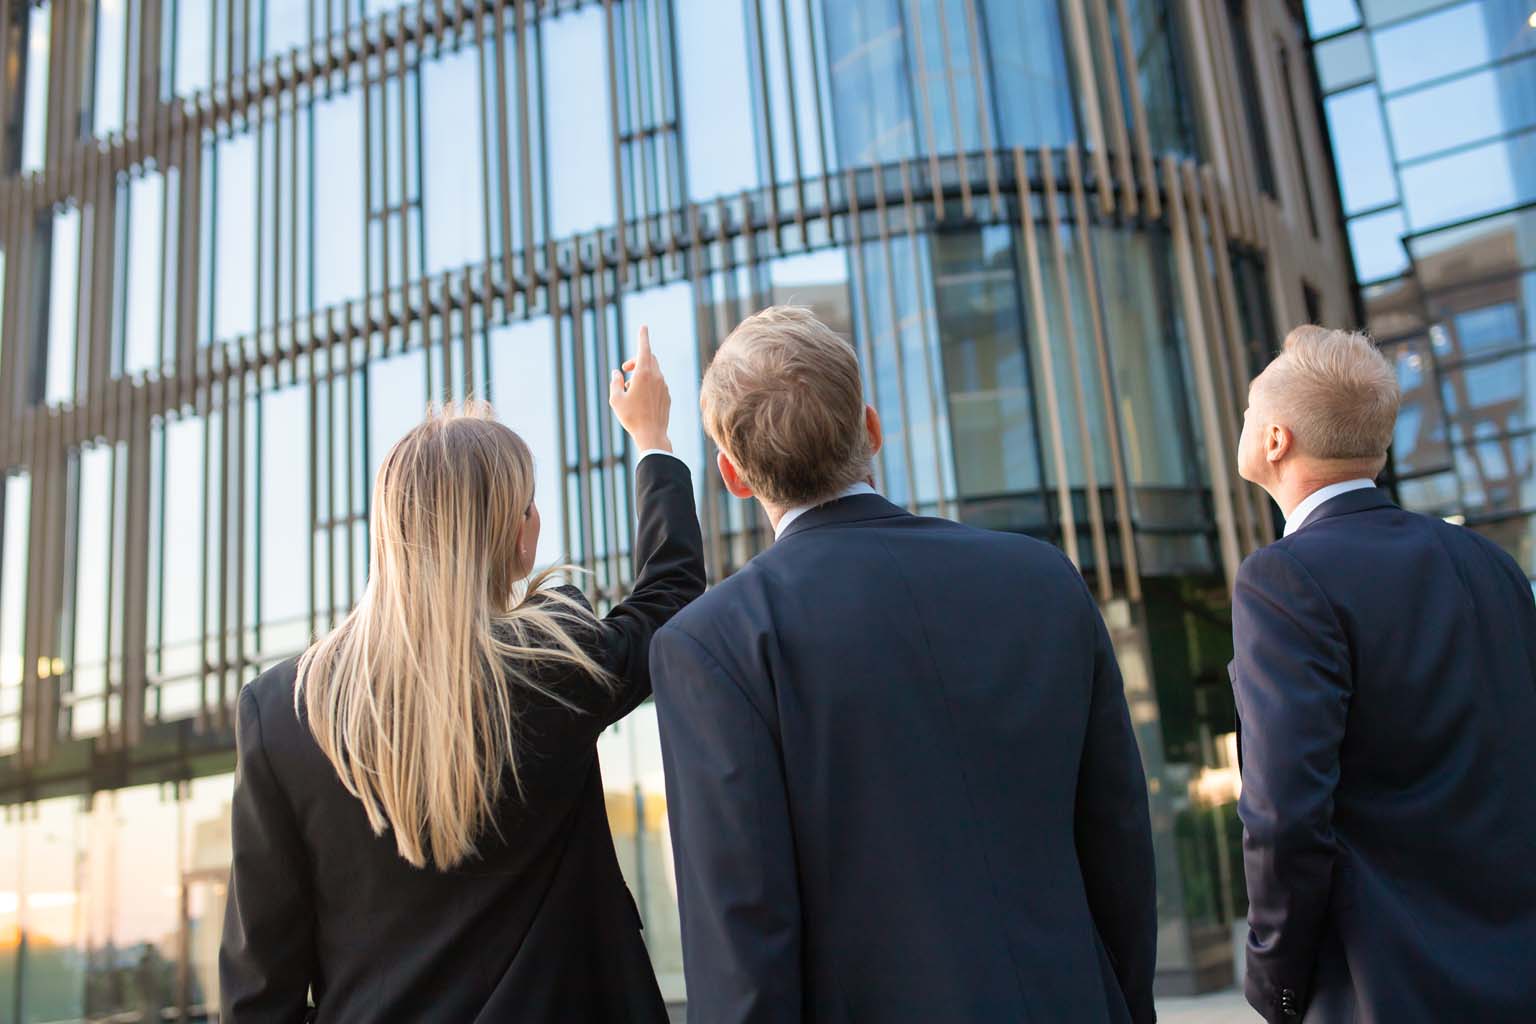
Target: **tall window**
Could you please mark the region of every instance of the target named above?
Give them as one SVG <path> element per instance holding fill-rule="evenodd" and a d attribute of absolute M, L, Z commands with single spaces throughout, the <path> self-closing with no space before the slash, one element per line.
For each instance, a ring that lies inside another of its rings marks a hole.
<path fill-rule="evenodd" d="M 24 673 L 24 645 L 26 586 L 29 556 L 28 534 L 30 523 L 30 476 L 24 472 L 3 476 L 3 519 L 0 523 L 0 755 L 15 751 L 20 741 L 21 686 Z"/>
<path fill-rule="evenodd" d="M 48 89 L 50 57 L 51 3 L 46 2 L 30 8 L 26 23 L 25 56 L 25 81 L 22 128 L 22 144 L 20 168 L 23 173 L 42 170 L 46 154 L 46 127 L 49 104 Z"/>
<path fill-rule="evenodd" d="M 78 285 L 81 243 L 81 214 L 78 208 L 70 207 L 55 212 L 51 218 L 51 240 L 46 342 L 46 379 L 44 400 L 51 403 L 72 401 L 75 396 L 78 312 L 80 300 Z"/>

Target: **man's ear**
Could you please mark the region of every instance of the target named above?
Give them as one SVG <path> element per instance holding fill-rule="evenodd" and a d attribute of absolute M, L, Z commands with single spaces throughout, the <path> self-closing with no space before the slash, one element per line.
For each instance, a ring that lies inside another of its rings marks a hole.
<path fill-rule="evenodd" d="M 754 497 L 754 491 L 743 479 L 738 469 L 723 450 L 717 453 L 717 466 L 724 484 L 728 492 L 737 498 L 746 499 Z"/>
<path fill-rule="evenodd" d="M 878 413 L 872 405 L 866 404 L 865 413 L 865 424 L 870 444 L 870 456 L 877 455 L 883 446 L 883 428 Z"/>
<path fill-rule="evenodd" d="M 1294 438 L 1289 428 L 1278 424 L 1271 424 L 1265 428 L 1264 440 L 1265 458 L 1271 464 L 1278 463 L 1292 451 L 1294 444 Z"/>

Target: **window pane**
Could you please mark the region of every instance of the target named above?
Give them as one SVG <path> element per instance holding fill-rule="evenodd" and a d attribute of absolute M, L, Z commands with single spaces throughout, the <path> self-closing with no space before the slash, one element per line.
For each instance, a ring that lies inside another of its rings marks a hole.
<path fill-rule="evenodd" d="M 1330 97 L 1325 102 L 1334 145 L 1336 166 L 1346 213 L 1357 212 L 1394 201 L 1398 196 L 1378 94 L 1375 86 L 1366 86 Z"/>
<path fill-rule="evenodd" d="M 1180 54 L 1174 5 L 1161 0 L 1130 0 L 1133 41 L 1147 114 L 1150 139 L 1154 151 L 1173 150 L 1180 153 L 1195 155 L 1198 150 L 1188 91 L 1180 74 L 1183 58 Z"/>
<path fill-rule="evenodd" d="M 204 581 L 202 556 L 204 532 L 204 421 L 194 417 L 169 422 L 164 428 L 163 488 L 160 509 L 163 520 L 159 574 L 161 615 L 162 673 L 173 674 L 196 671 L 200 658 L 197 648 L 203 632 L 201 597 Z"/>
<path fill-rule="evenodd" d="M 186 885 L 189 1002 L 194 1009 L 199 1006 L 207 1007 L 211 1018 L 219 1003 L 218 967 L 217 963 L 227 892 L 230 858 L 230 796 L 233 786 L 233 775 L 221 774 L 192 780 L 180 808 L 180 828 L 181 862 L 187 866 Z"/>
<path fill-rule="evenodd" d="M 13 752 L 19 744 L 19 721 L 14 718 L 21 709 L 21 686 L 23 674 L 26 585 L 29 555 L 30 479 L 26 473 L 15 473 L 4 478 L 3 534 L 0 538 L 0 754 Z"/>
<path fill-rule="evenodd" d="M 86 1015 L 96 1021 L 117 1014 L 144 1020 L 164 1019 L 163 1011 L 174 1010 L 179 1000 L 177 980 L 180 954 L 179 890 L 182 880 L 174 847 L 178 831 L 178 806 L 171 791 L 154 784 L 94 794 L 82 845 L 88 946 Z"/>
<path fill-rule="evenodd" d="M 265 29 L 264 50 L 268 57 L 280 54 L 293 48 L 307 45 L 309 41 L 309 28 L 308 21 L 311 5 L 310 0 L 265 0 Z"/>
<path fill-rule="evenodd" d="M 615 218 L 609 99 L 607 88 L 607 52 L 602 9 L 591 5 L 576 13 L 546 22 L 543 31 L 544 96 L 546 107 L 546 164 L 551 170 L 550 188 L 551 230 L 556 238 L 611 224 Z"/>
<path fill-rule="evenodd" d="M 425 352 L 421 348 L 386 359 L 370 362 L 368 366 L 368 437 L 369 451 L 368 482 L 370 489 L 385 456 L 396 441 L 412 428 L 423 421 L 427 405 Z"/>
<path fill-rule="evenodd" d="M 109 572 L 113 535 L 113 448 L 96 447 L 84 450 L 79 457 L 79 481 L 77 507 L 76 575 L 73 612 L 74 650 L 71 664 L 72 693 L 77 696 L 102 695 L 105 690 L 108 630 L 116 627 L 109 623 Z M 103 705 L 99 700 L 76 706 L 69 732 L 76 736 L 98 734 L 105 723 Z"/>
<path fill-rule="evenodd" d="M 703 199 L 756 186 L 758 181 L 752 120 L 743 114 L 753 108 L 748 80 L 747 45 L 742 3 L 717 0 L 678 0 L 676 21 L 683 123 L 690 199 Z"/>
<path fill-rule="evenodd" d="M 25 995 L 20 1019 L 25 1024 L 78 1020 L 83 1016 L 85 946 L 83 900 L 79 863 L 85 855 L 84 816 L 80 797 L 65 797 L 39 802 L 32 807 L 34 816 L 22 824 L 22 925 L 26 939 L 26 953 L 20 983 Z"/>
<path fill-rule="evenodd" d="M 212 225 L 215 238 L 214 264 L 210 269 L 213 279 L 213 341 L 223 342 L 252 333 L 256 324 L 255 292 L 256 280 L 257 198 L 256 135 L 247 133 L 220 142 L 216 149 L 216 215 Z"/>
<path fill-rule="evenodd" d="M 998 136 L 1004 146 L 1063 145 L 1075 137 L 1073 96 L 1061 30 L 1061 19 L 1056 0 L 1022 4 L 1012 0 L 985 0 L 985 32 L 993 75 L 992 100 L 997 106 Z"/>
<path fill-rule="evenodd" d="M 364 294 L 363 274 L 364 219 L 362 91 L 353 90 L 316 103 L 313 109 L 313 149 L 314 277 L 315 308 L 324 308 Z"/>
<path fill-rule="evenodd" d="M 1306 11 L 1309 29 L 1312 37 L 1320 37 L 1352 27 L 1359 23 L 1359 14 L 1355 0 L 1306 0 Z"/>
<path fill-rule="evenodd" d="M 182 0 L 165 9 L 169 18 L 169 11 L 174 10 L 175 24 L 173 77 L 168 93 L 186 96 L 207 89 L 212 79 L 212 23 L 214 4 L 211 0 Z"/>
<path fill-rule="evenodd" d="M 130 374 L 156 367 L 161 361 L 161 303 L 163 280 L 162 242 L 165 236 L 165 225 L 167 181 L 158 174 L 148 174 L 132 179 L 120 195 L 127 208 L 123 220 L 128 257 L 123 266 L 123 307 L 125 343 L 123 371 Z"/>
<path fill-rule="evenodd" d="M 105 135 L 123 129 L 124 96 L 123 92 L 128 26 L 126 15 L 127 0 L 97 0 L 95 32 L 96 55 L 92 66 L 95 82 L 92 128 L 96 135 Z"/>
<path fill-rule="evenodd" d="M 1039 490 L 1040 482 L 1031 393 L 1031 366 L 1021 326 L 1027 321 L 1018 296 L 1010 230 L 988 229 L 981 231 L 945 232 L 934 237 L 934 293 L 941 345 L 958 495 L 963 499 L 998 499 Z"/>
<path fill-rule="evenodd" d="M 535 560 L 540 567 L 558 562 L 571 554 L 565 548 L 561 525 L 565 520 L 563 477 L 559 452 L 556 373 L 553 340 L 548 317 L 493 328 L 489 334 L 491 396 L 498 420 L 514 430 L 529 446 L 535 461 L 535 499 L 543 521 Z"/>
<path fill-rule="evenodd" d="M 425 205 L 425 243 L 426 271 L 429 275 L 485 260 L 481 97 L 479 60 L 476 47 L 468 47 L 422 66 L 421 75 L 422 103 L 422 170 Z M 572 169 L 562 165 L 555 176 L 557 180 Z"/>
<path fill-rule="evenodd" d="M 266 653 L 295 653 L 305 646 L 308 634 L 309 592 L 309 461 L 310 435 L 308 387 L 298 386 L 264 394 L 261 398 L 261 445 L 259 493 L 260 595 L 261 652 Z"/>
<path fill-rule="evenodd" d="M 1398 160 L 1410 160 L 1536 124 L 1536 103 L 1530 100 L 1536 93 L 1536 58 L 1509 65 L 1477 72 L 1453 81 L 1393 98 L 1387 105 L 1388 116 Z"/>
<path fill-rule="evenodd" d="M 689 466 L 693 477 L 697 499 L 702 500 L 704 473 L 714 468 L 705 464 L 703 433 L 698 416 L 700 372 L 692 286 L 684 281 L 668 286 L 625 295 L 623 301 L 624 321 L 627 331 L 622 347 L 626 358 L 635 350 L 638 331 L 642 325 L 648 325 L 652 347 L 667 378 L 674 411 L 670 432 L 675 454 Z M 631 450 L 632 459 L 640 453 Z"/>
<path fill-rule="evenodd" d="M 1491 212 L 1536 198 L 1536 131 L 1511 139 L 1498 141 L 1404 168 L 1402 174 L 1405 203 L 1411 225 L 1419 230 Z"/>
<path fill-rule="evenodd" d="M 1355 219 L 1349 222 L 1348 231 L 1354 257 L 1357 280 L 1364 282 L 1376 281 L 1399 274 L 1408 269 L 1409 261 L 1402 240 L 1407 228 L 1401 208 L 1394 208 L 1381 213 Z"/>
<path fill-rule="evenodd" d="M 1331 92 L 1363 82 L 1374 77 L 1375 71 L 1367 35 L 1364 31 L 1357 31 L 1318 45 L 1315 49 L 1317 68 L 1321 85 L 1325 92 Z"/>
<path fill-rule="evenodd" d="M 45 401 L 52 403 L 71 401 L 75 395 L 76 351 L 76 333 L 79 295 L 77 286 L 81 237 L 81 218 L 79 209 L 69 208 L 53 214 L 47 337 L 48 341 Z"/>
<path fill-rule="evenodd" d="M 1482 0 L 1475 1 L 1375 32 L 1373 38 L 1376 50 L 1380 84 L 1383 90 L 1389 92 L 1456 72 L 1486 64 L 1490 59 L 1489 39 Z"/>
<path fill-rule="evenodd" d="M 824 5 L 827 48 L 836 149 L 841 164 L 861 166 L 889 161 L 913 154 L 916 146 L 916 133 L 910 101 L 912 84 L 907 59 L 906 36 L 901 7 L 893 0 L 848 0 Z"/>
<path fill-rule="evenodd" d="M 46 2 L 30 9 L 28 16 L 26 50 L 26 79 L 24 103 L 22 149 L 20 169 L 23 173 L 42 169 L 45 157 L 45 135 L 48 105 L 51 4 Z"/>

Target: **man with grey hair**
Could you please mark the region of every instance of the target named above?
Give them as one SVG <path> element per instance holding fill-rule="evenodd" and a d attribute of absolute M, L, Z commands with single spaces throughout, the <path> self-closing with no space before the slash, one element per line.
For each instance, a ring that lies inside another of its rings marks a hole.
<path fill-rule="evenodd" d="M 874 492 L 871 462 L 883 441 L 879 417 L 867 404 L 853 347 L 802 308 L 773 307 L 745 320 L 720 347 L 700 389 L 705 429 L 719 447 L 718 468 L 731 495 L 758 500 L 778 539 L 683 612 L 653 642 L 651 660 L 678 885 L 690 1018 L 713 1024 L 1072 1022 L 1076 1024 L 1152 1024 L 1157 915 L 1147 790 L 1116 660 L 1105 625 L 1080 575 L 1058 549 L 1032 539 L 910 514 Z"/>
<path fill-rule="evenodd" d="M 1392 367 L 1367 337 L 1306 325 L 1291 332 L 1281 353 L 1253 383 L 1238 455 L 1240 474 L 1269 492 L 1285 516 L 1284 538 L 1246 559 L 1235 582 L 1232 680 L 1238 713 L 1246 878 L 1249 895 L 1246 994 L 1266 1020 L 1372 1024 L 1459 1021 L 1504 1024 L 1536 1021 L 1536 610 L 1529 581 L 1508 554 L 1474 531 L 1401 510 L 1371 481 L 1385 466 L 1400 397 Z"/>

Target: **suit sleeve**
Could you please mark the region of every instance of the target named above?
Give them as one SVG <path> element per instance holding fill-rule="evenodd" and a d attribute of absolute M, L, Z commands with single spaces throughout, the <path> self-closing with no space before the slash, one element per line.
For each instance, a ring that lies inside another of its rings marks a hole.
<path fill-rule="evenodd" d="M 652 652 L 652 666 L 658 683 L 657 708 L 677 878 L 690 1018 L 722 1024 L 797 1024 L 802 1018 L 801 939 L 799 887 L 781 754 L 775 732 L 737 683 L 694 638 L 674 627 L 659 633 Z"/>
<path fill-rule="evenodd" d="M 1330 604 L 1304 566 L 1285 550 L 1272 546 L 1250 557 L 1239 572 L 1234 596 L 1233 623 L 1236 652 L 1233 685 L 1240 720 L 1243 786 L 1238 808 L 1244 827 L 1244 861 L 1249 897 L 1246 991 L 1249 1001 L 1269 1022 L 1297 1019 L 1305 1012 L 1330 899 L 1337 845 L 1332 823 L 1334 797 L 1352 684 L 1348 644 Z"/>
<path fill-rule="evenodd" d="M 316 980 L 317 966 L 308 864 L 297 822 L 267 760 L 256 699 L 248 688 L 239 697 L 237 721 L 237 763 L 231 813 L 232 847 L 231 875 L 219 961 L 222 1020 L 234 1024 L 253 1022 L 298 1022 L 306 1017 L 310 985 Z"/>
<path fill-rule="evenodd" d="M 1104 621 L 1088 596 L 1094 632 L 1094 672 L 1089 718 L 1079 775 L 1075 814 L 1076 845 L 1092 916 L 1110 957 L 1133 1021 L 1144 1024 L 1157 1020 L 1152 996 L 1157 940 L 1156 877 L 1146 783 L 1139 748 L 1132 728 L 1120 670 Z"/>
<path fill-rule="evenodd" d="M 613 674 L 619 685 L 596 716 L 600 728 L 612 724 L 643 702 L 652 692 L 649 655 L 652 636 L 679 611 L 703 593 L 706 584 L 702 542 L 690 472 L 682 460 L 666 454 L 654 454 L 641 459 L 636 470 L 638 521 L 634 545 L 635 582 L 629 596 L 600 620 L 598 642 L 599 662 Z"/>

